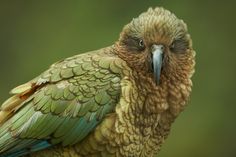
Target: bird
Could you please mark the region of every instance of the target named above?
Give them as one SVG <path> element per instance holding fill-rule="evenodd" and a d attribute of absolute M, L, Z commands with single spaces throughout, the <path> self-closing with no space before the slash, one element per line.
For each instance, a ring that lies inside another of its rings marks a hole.
<path fill-rule="evenodd" d="M 192 83 L 191 79 L 195 68 L 195 52 L 192 45 L 192 40 L 184 21 L 176 17 L 174 13 L 162 7 L 151 7 L 124 26 L 117 41 L 110 46 L 70 57 L 52 64 L 49 69 L 30 81 L 11 90 L 12 96 L 1 105 L 0 114 L 0 157 L 18 157 L 22 156 L 45 157 L 151 157 L 158 155 L 162 145 L 170 132 L 171 126 L 179 115 L 186 107 L 192 90 Z"/>

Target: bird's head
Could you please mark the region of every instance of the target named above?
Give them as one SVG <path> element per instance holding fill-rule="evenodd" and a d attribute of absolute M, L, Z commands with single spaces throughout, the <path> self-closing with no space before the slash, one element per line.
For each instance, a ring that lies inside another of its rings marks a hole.
<path fill-rule="evenodd" d="M 118 52 L 121 58 L 125 60 L 131 68 L 136 70 L 139 73 L 147 77 L 151 77 L 154 82 L 158 85 L 161 84 L 163 77 L 167 78 L 184 79 L 191 77 L 193 72 L 194 62 L 194 56 L 195 52 L 192 48 L 192 42 L 190 36 L 187 31 L 187 27 L 183 20 L 178 19 L 175 15 L 166 9 L 158 7 L 154 9 L 150 8 L 147 12 L 142 13 L 139 17 L 135 18 L 128 24 L 124 27 L 122 32 L 121 32 L 119 40 L 116 44 L 118 47 Z"/>

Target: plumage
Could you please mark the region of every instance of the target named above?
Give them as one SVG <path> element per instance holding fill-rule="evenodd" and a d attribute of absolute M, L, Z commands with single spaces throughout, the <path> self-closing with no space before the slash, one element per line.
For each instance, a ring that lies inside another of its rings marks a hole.
<path fill-rule="evenodd" d="M 194 71 L 194 59 L 195 53 L 192 47 L 192 42 L 185 23 L 167 10 L 157 7 L 149 10 L 133 20 L 123 28 L 119 39 L 114 45 L 94 51 L 67 58 L 56 63 L 43 73 L 27 83 L 17 87 L 10 92 L 14 95 L 2 104 L 0 112 L 0 157 L 36 156 L 54 156 L 63 157 L 71 156 L 85 157 L 89 156 L 104 157 L 114 156 L 121 157 L 135 156 L 150 157 L 157 154 L 162 144 L 169 134 L 170 128 L 175 119 L 185 107 L 190 95 L 192 83 L 191 78 Z"/>

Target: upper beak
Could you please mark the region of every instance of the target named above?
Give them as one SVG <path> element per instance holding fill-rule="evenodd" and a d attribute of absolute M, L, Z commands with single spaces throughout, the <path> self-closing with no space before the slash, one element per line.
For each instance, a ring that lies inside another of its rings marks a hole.
<path fill-rule="evenodd" d="M 162 65 L 163 57 L 164 46 L 162 45 L 153 45 L 152 48 L 152 62 L 153 66 L 154 78 L 156 82 L 157 85 L 159 85 L 160 81 L 160 77 Z"/>

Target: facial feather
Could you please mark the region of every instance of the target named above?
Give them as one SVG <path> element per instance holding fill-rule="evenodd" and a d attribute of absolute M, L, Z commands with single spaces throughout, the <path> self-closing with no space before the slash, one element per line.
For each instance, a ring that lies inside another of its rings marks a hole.
<path fill-rule="evenodd" d="M 163 51 L 161 72 L 160 76 L 162 79 L 162 75 L 170 79 L 183 79 L 188 78 L 192 75 L 193 71 L 194 63 L 195 65 L 194 59 L 195 53 L 192 47 L 192 41 L 187 29 L 187 25 L 182 20 L 177 18 L 174 14 L 167 10 L 163 8 L 157 8 L 153 9 L 151 8 L 146 12 L 141 14 L 139 17 L 135 18 L 128 24 L 124 27 L 122 32 L 121 32 L 119 41 L 116 43 L 118 56 L 119 55 L 122 59 L 126 60 L 130 67 L 134 69 L 139 73 L 148 77 L 153 77 L 152 53 L 153 45 L 162 45 L 164 49 Z M 143 46 L 139 44 L 142 40 Z"/>

